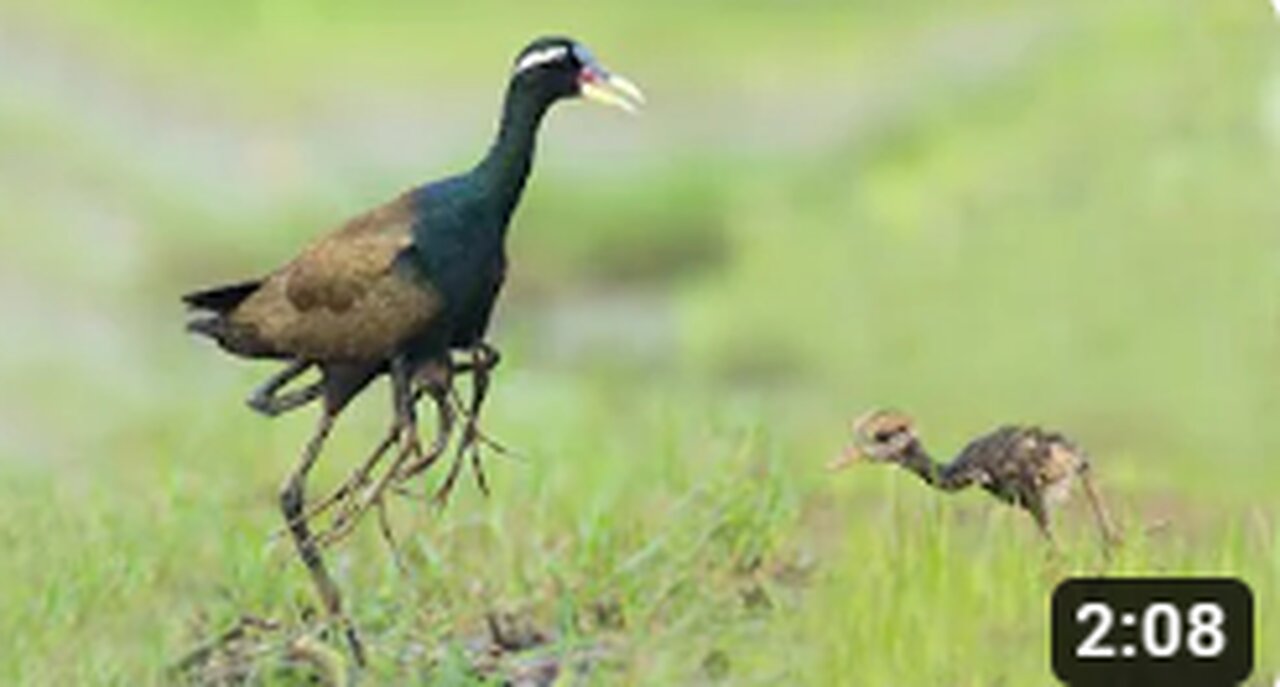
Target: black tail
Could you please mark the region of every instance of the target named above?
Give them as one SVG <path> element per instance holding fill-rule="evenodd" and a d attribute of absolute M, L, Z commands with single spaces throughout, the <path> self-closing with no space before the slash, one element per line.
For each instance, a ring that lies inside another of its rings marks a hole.
<path fill-rule="evenodd" d="M 223 314 L 232 310 L 259 288 L 262 283 L 260 279 L 193 292 L 185 295 L 181 298 L 188 307 L 195 309 L 212 311 L 216 313 Z"/>
<path fill-rule="evenodd" d="M 238 356 L 252 358 L 287 358 L 288 356 L 275 350 L 260 339 L 252 329 L 236 325 L 228 315 L 262 285 L 260 279 L 186 294 L 182 298 L 188 307 L 198 311 L 195 317 L 187 322 L 186 330 L 213 339 L 224 350 Z"/>

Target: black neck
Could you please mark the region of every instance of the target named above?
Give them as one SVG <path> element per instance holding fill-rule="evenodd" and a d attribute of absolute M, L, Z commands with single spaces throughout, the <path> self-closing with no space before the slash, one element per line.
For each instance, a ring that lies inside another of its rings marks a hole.
<path fill-rule="evenodd" d="M 936 462 L 918 441 L 913 441 L 904 452 L 899 463 L 905 468 L 917 475 L 924 481 L 935 488 L 945 491 L 956 491 L 966 488 L 971 484 L 971 480 L 951 469 L 949 464 Z"/>
<path fill-rule="evenodd" d="M 507 89 L 499 131 L 495 140 L 485 157 L 473 172 L 496 198 L 502 208 L 504 216 L 509 217 L 520 197 L 532 166 L 537 131 L 543 116 L 554 99 L 517 80 L 513 80 Z"/>

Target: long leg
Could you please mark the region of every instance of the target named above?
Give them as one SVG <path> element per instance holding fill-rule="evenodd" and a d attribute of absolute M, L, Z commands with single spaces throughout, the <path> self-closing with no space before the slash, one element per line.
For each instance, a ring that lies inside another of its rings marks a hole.
<path fill-rule="evenodd" d="M 358 365 L 354 366 L 339 366 L 331 365 L 323 368 L 323 378 L 315 384 L 296 393 L 300 394 L 314 392 L 325 397 L 325 404 L 331 414 L 337 415 L 354 396 L 379 374 L 379 366 Z M 393 420 L 387 436 L 352 475 L 327 496 L 312 504 L 298 517 L 309 521 L 355 493 L 368 482 L 370 475 L 393 444 L 401 437 L 399 411 L 402 402 L 396 398 L 393 409 Z M 412 402 L 418 400 L 416 394 Z"/>
<path fill-rule="evenodd" d="M 269 417 L 273 417 L 309 403 L 322 395 L 324 391 L 322 382 L 317 382 L 299 390 L 281 395 L 277 393 L 291 381 L 309 369 L 313 364 L 307 361 L 293 361 L 285 368 L 270 378 L 255 390 L 246 401 L 250 408 Z"/>
<path fill-rule="evenodd" d="M 452 408 L 447 401 L 448 387 L 429 382 L 425 391 L 435 399 L 439 415 L 439 425 L 436 436 L 429 450 L 408 465 L 405 461 L 412 457 L 410 447 L 402 446 L 397 456 L 375 483 L 367 488 L 360 499 L 349 508 L 338 515 L 333 526 L 317 538 L 317 543 L 323 546 L 331 544 L 342 538 L 350 531 L 369 508 L 380 503 L 387 490 L 397 482 L 405 480 L 430 467 L 443 452 L 452 430 Z"/>
<path fill-rule="evenodd" d="M 453 407 L 449 401 L 449 382 L 441 383 L 435 380 L 429 380 L 422 391 L 431 397 L 436 407 L 438 422 L 436 436 L 428 450 L 414 462 L 402 466 L 399 470 L 398 479 L 402 481 L 410 479 L 431 467 L 443 453 L 451 436 L 455 419 Z"/>
<path fill-rule="evenodd" d="M 360 502 L 357 497 L 361 490 L 369 484 L 373 472 L 386 454 L 401 436 L 402 432 L 398 421 L 394 420 L 387 434 L 366 460 L 349 478 L 327 496 L 309 507 L 299 518 L 309 521 L 341 502 L 346 501 L 345 506 L 335 517 L 332 526 L 327 530 L 313 535 L 313 540 L 319 545 L 332 541 L 334 531 L 345 527 L 355 511 L 359 510 Z"/>
<path fill-rule="evenodd" d="M 340 501 L 352 495 L 368 483 L 370 476 L 387 452 L 401 435 L 399 423 L 394 420 L 391 427 L 382 441 L 354 473 L 329 495 L 313 504 L 299 517 L 304 519 L 310 520 L 324 512 Z"/>
<path fill-rule="evenodd" d="M 437 490 L 433 499 L 436 505 L 441 508 L 447 505 L 448 499 L 452 492 L 461 473 L 462 468 L 465 463 L 465 455 L 462 451 L 463 447 L 461 444 L 458 450 L 447 474 L 445 479 Z"/>
<path fill-rule="evenodd" d="M 1119 545 L 1122 540 L 1118 529 L 1110 517 L 1103 501 L 1093 481 L 1090 468 L 1086 467 L 1079 472 L 1080 481 L 1096 520 L 1098 529 L 1104 545 L 1104 551 L 1109 553 L 1110 549 Z"/>
<path fill-rule="evenodd" d="M 328 529 L 313 536 L 312 542 L 321 547 L 332 544 L 347 534 L 370 507 L 378 506 L 381 511 L 386 490 L 430 467 L 444 451 L 452 432 L 453 410 L 448 398 L 452 382 L 451 369 L 446 361 L 433 361 L 421 367 L 413 377 L 406 379 L 406 363 L 401 358 L 390 365 L 395 411 L 395 416 L 386 436 L 364 463 L 337 489 L 297 518 L 307 521 L 341 502 L 346 501 Z M 413 410 L 422 394 L 430 394 L 435 401 L 439 417 L 437 434 L 428 452 L 423 453 L 417 440 L 416 419 Z M 376 481 L 370 484 L 373 472 L 391 447 L 408 433 L 411 440 L 402 442 L 396 457 Z M 385 513 L 381 512 L 384 536 L 388 534 Z M 411 382 L 421 382 L 416 388 L 407 388 Z M 394 538 L 387 538 L 394 550 Z"/>
<path fill-rule="evenodd" d="M 484 342 L 480 342 L 472 350 L 472 359 L 471 364 L 474 370 L 473 377 L 473 394 L 471 409 L 473 416 L 478 415 L 487 393 L 491 373 L 495 370 L 501 361 L 501 355 L 497 349 Z"/>
<path fill-rule="evenodd" d="M 402 433 L 402 454 L 410 454 L 418 461 L 422 460 L 422 450 L 417 425 L 417 420 L 412 383 L 413 379 L 405 356 L 399 354 L 391 360 L 390 372 L 396 421 Z"/>
<path fill-rule="evenodd" d="M 324 391 L 322 382 L 316 382 L 306 387 L 268 399 L 266 404 L 251 406 L 256 410 L 270 417 L 274 417 L 306 405 L 323 396 Z"/>
<path fill-rule="evenodd" d="M 455 372 L 472 372 L 472 397 L 466 412 L 469 417 L 464 432 L 462 442 L 465 451 L 477 449 L 477 444 L 483 444 L 500 453 L 507 453 L 507 449 L 498 442 L 485 435 L 479 428 L 479 417 L 486 398 L 492 372 L 496 369 L 501 361 L 501 353 L 488 343 L 480 342 L 471 349 L 471 360 L 455 367 Z M 474 465 L 478 469 L 478 455 L 473 455 Z"/>
<path fill-rule="evenodd" d="M 309 520 L 346 499 L 350 499 L 343 510 L 337 515 L 331 529 L 316 536 L 318 542 L 332 543 L 349 529 L 349 524 L 371 504 L 381 498 L 382 493 L 375 488 L 363 493 L 364 498 L 355 498 L 369 483 L 374 470 L 391 447 L 402 437 L 405 430 L 397 401 L 397 413 L 385 436 L 366 461 L 341 485 L 329 495 L 309 508 L 302 517 Z M 431 394 L 436 403 L 438 418 L 437 434 L 429 450 L 407 465 L 402 464 L 407 450 L 402 446 L 397 457 L 388 469 L 397 482 L 407 480 L 431 466 L 443 451 L 452 431 L 453 409 L 444 399 L 448 389 L 448 373 L 446 368 L 440 368 L 445 375 L 438 378 L 428 378 L 425 384 L 413 390 L 411 402 L 415 406 L 424 394 Z"/>
<path fill-rule="evenodd" d="M 386 501 L 380 499 L 377 503 L 377 507 L 380 530 L 384 540 L 391 552 L 394 562 L 401 574 L 408 574 L 408 569 L 401 555 L 398 543 L 388 515 Z"/>
<path fill-rule="evenodd" d="M 326 407 L 322 413 L 317 428 L 305 448 L 298 465 L 286 480 L 280 494 L 281 509 L 300 557 L 306 566 L 329 616 L 340 623 L 356 664 L 364 667 L 365 659 L 363 647 L 353 625 L 343 612 L 340 591 L 328 572 L 316 543 L 312 539 L 307 521 L 301 517 L 304 511 L 306 477 L 320 455 L 320 451 L 333 426 L 336 414 Z"/>
<path fill-rule="evenodd" d="M 402 473 L 404 462 L 409 456 L 409 452 L 402 447 L 396 458 L 374 483 L 365 489 L 359 500 L 355 501 L 349 508 L 338 514 L 332 527 L 315 538 L 315 543 L 320 546 L 328 546 L 335 543 L 350 533 L 369 508 L 379 505 L 388 489 L 396 483 Z M 430 463 L 431 453 L 426 456 Z"/>
<path fill-rule="evenodd" d="M 469 457 L 478 488 L 486 496 L 490 495 L 479 446 L 486 445 L 502 455 L 509 451 L 501 444 L 485 435 L 479 428 L 479 418 L 488 389 L 491 374 L 501 360 L 501 354 L 489 344 L 481 342 L 471 349 L 471 360 L 456 367 L 454 371 L 469 371 L 472 375 L 472 394 L 469 405 L 465 409 L 467 419 L 454 462 L 444 482 L 436 494 L 436 502 L 442 506 L 446 503 L 460 473 L 463 462 Z"/>
<path fill-rule="evenodd" d="M 1057 557 L 1061 550 L 1051 528 L 1049 515 L 1043 499 L 1039 494 L 1028 497 L 1024 502 L 1024 506 L 1036 523 L 1040 532 L 1049 545 L 1053 556 Z"/>

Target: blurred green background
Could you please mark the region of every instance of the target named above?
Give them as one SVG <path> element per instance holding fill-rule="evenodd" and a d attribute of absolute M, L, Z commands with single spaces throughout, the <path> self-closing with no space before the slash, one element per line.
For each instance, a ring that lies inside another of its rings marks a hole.
<path fill-rule="evenodd" d="M 823 474 L 853 415 L 874 404 L 909 409 L 939 456 L 1001 422 L 1032 421 L 1068 431 L 1090 449 L 1130 539 L 1112 573 L 1235 573 L 1253 584 L 1261 607 L 1258 685 L 1280 672 L 1280 561 L 1276 310 L 1280 171 L 1280 26 L 1264 0 L 833 1 L 510 3 L 66 0 L 0 0 L 0 27 L 0 680 L 7 684 L 133 684 L 164 681 L 163 668 L 243 612 L 292 619 L 312 600 L 306 579 L 271 532 L 279 525 L 274 493 L 312 424 L 301 415 L 268 423 L 243 408 L 242 397 L 270 368 L 230 360 L 183 334 L 182 291 L 266 272 L 326 228 L 413 185 L 466 168 L 488 145 L 511 58 L 531 37 L 552 31 L 582 38 L 606 64 L 643 85 L 651 104 L 638 119 L 576 103 L 556 109 L 543 129 L 535 174 L 510 236 L 513 269 L 491 338 L 505 353 L 488 409 L 488 429 L 527 457 L 491 463 L 497 493 L 487 502 L 469 485 L 443 515 L 408 501 L 395 508 L 412 574 L 400 575 L 372 531 L 334 552 L 336 570 L 375 649 L 374 682 L 473 683 L 449 649 L 494 608 L 520 608 L 564 637 L 608 641 L 615 660 L 587 684 L 1049 684 L 1045 599 L 1058 576 L 1104 569 L 1082 509 L 1060 515 L 1070 555 L 1065 571 L 1048 568 L 1031 522 L 977 494 L 938 496 L 896 470 Z M 311 493 L 337 481 L 384 430 L 387 392 L 379 385 L 343 420 Z M 623 609 L 623 627 L 595 627 L 587 610 L 605 600 Z M 253 680 L 293 679 L 265 668 Z"/>

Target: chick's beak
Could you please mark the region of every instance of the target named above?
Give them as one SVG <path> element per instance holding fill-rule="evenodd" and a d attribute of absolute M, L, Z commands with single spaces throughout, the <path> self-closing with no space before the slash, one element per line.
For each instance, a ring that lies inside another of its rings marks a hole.
<path fill-rule="evenodd" d="M 645 102 L 643 94 L 635 84 L 620 75 L 610 73 L 598 65 L 590 64 L 582 68 L 578 77 L 580 92 L 583 97 L 604 104 L 620 108 L 634 115 Z"/>
<path fill-rule="evenodd" d="M 848 467 L 862 460 L 864 456 L 856 445 L 850 445 L 844 449 L 841 453 L 827 463 L 827 469 L 831 471 L 837 471 Z"/>

